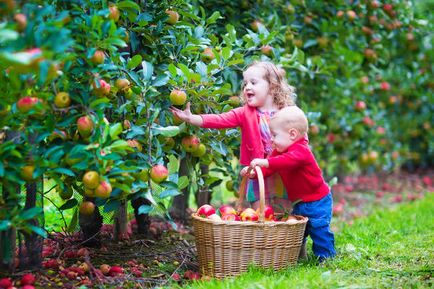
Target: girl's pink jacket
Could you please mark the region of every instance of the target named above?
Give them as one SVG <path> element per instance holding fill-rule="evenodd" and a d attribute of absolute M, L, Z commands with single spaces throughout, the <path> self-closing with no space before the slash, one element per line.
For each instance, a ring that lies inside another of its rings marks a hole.
<path fill-rule="evenodd" d="M 219 114 L 201 114 L 203 121 L 202 127 L 205 128 L 221 129 L 239 127 L 241 128 L 241 137 L 240 160 L 241 165 L 249 166 L 252 159 L 257 158 L 264 158 L 264 149 L 259 128 L 259 117 L 257 113 L 256 108 L 245 105 L 245 106 L 237 108 L 225 113 Z"/>

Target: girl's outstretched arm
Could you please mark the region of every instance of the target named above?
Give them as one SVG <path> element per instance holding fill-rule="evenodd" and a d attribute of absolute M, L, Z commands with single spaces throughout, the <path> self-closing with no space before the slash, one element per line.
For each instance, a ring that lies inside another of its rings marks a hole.
<path fill-rule="evenodd" d="M 184 121 L 193 125 L 198 126 L 202 126 L 203 122 L 202 117 L 199 115 L 192 114 L 190 108 L 190 102 L 187 102 L 185 110 L 181 110 L 175 107 L 171 107 L 170 110 L 175 116 Z"/>

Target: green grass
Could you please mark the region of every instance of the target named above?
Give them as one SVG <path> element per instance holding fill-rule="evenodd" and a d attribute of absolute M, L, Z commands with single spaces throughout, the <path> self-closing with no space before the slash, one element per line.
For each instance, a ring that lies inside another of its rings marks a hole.
<path fill-rule="evenodd" d="M 265 288 L 281 289 L 292 288 L 434 288 L 434 194 L 430 193 L 423 199 L 413 203 L 404 204 L 388 210 L 378 210 L 368 217 L 356 220 L 352 226 L 343 226 L 341 231 L 336 233 L 336 245 L 338 253 L 337 257 L 317 266 L 314 261 L 308 261 L 291 268 L 279 272 L 265 271 L 253 268 L 248 272 L 237 278 L 192 283 L 182 288 L 232 288 L 236 289 Z"/>

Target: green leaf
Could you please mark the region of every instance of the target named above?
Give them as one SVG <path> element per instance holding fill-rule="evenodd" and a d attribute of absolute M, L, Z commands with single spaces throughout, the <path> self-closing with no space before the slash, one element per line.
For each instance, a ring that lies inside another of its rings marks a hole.
<path fill-rule="evenodd" d="M 108 98 L 104 97 L 105 98 L 100 98 L 91 102 L 89 106 L 89 108 L 92 108 L 93 109 L 102 104 L 106 104 L 110 103 L 110 100 Z"/>
<path fill-rule="evenodd" d="M 12 224 L 13 223 L 9 220 L 1 220 L 0 223 L 0 231 L 4 231 L 10 228 Z"/>
<path fill-rule="evenodd" d="M 124 140 L 116 140 L 108 147 L 107 148 L 113 151 L 131 150 L 131 149 L 128 145 L 128 143 Z"/>
<path fill-rule="evenodd" d="M 189 68 L 185 65 L 181 63 L 179 63 L 178 66 L 181 70 L 183 73 L 188 79 L 189 81 L 191 78 L 191 73 L 192 73 Z"/>
<path fill-rule="evenodd" d="M 168 69 L 172 76 L 172 77 L 176 77 L 178 73 L 177 74 L 177 69 L 175 65 L 171 63 L 171 64 L 168 65 Z"/>
<path fill-rule="evenodd" d="M 224 47 L 222 50 L 222 55 L 223 59 L 227 60 L 228 59 L 233 55 L 233 53 L 231 47 Z"/>
<path fill-rule="evenodd" d="M 178 135 L 180 131 L 180 128 L 177 126 L 169 126 L 165 127 L 161 127 L 153 128 L 153 131 L 155 135 L 162 135 L 166 137 L 172 137 Z"/>
<path fill-rule="evenodd" d="M 7 29 L 1 29 L 0 32 L 0 44 L 4 44 L 3 43 L 8 41 L 15 40 L 19 37 L 19 35 L 16 31 Z"/>
<path fill-rule="evenodd" d="M 22 212 L 18 215 L 18 218 L 22 220 L 27 220 L 32 219 L 43 212 L 43 209 L 39 207 L 34 207 L 29 209 L 28 209 Z"/>
<path fill-rule="evenodd" d="M 168 157 L 169 161 L 167 166 L 168 168 L 169 174 L 172 174 L 178 172 L 179 168 L 179 162 L 177 157 L 173 155 L 171 155 Z"/>
<path fill-rule="evenodd" d="M 75 174 L 72 170 L 65 168 L 57 168 L 53 169 L 53 171 L 61 174 L 67 175 L 73 177 L 75 176 Z"/>
<path fill-rule="evenodd" d="M 181 176 L 178 180 L 178 189 L 181 190 L 187 187 L 189 183 L 189 180 L 187 176 Z"/>
<path fill-rule="evenodd" d="M 78 201 L 74 198 L 72 199 L 71 199 L 65 202 L 59 209 L 60 210 L 66 210 L 76 207 L 78 205 Z"/>
<path fill-rule="evenodd" d="M 122 133 L 123 128 L 122 127 L 121 123 L 117 123 L 115 124 L 110 126 L 110 130 L 109 134 L 112 140 L 113 140 L 117 139 L 119 134 Z"/>
<path fill-rule="evenodd" d="M 136 3 L 132 1 L 121 1 L 116 4 L 118 8 L 122 9 L 123 8 L 131 8 L 137 11 L 138 12 L 140 12 L 140 6 Z"/>
<path fill-rule="evenodd" d="M 161 193 L 160 192 L 159 198 L 163 199 L 169 197 L 173 197 L 181 194 L 181 192 L 179 190 L 175 189 L 170 189 L 166 190 Z"/>
<path fill-rule="evenodd" d="M 120 206 L 121 204 L 119 200 L 111 199 L 113 200 L 109 200 L 104 206 L 104 210 L 103 211 L 107 213 L 110 212 L 117 210 Z"/>
<path fill-rule="evenodd" d="M 4 166 L 3 162 L 0 162 L 0 177 L 4 177 Z"/>
<path fill-rule="evenodd" d="M 43 237 L 44 238 L 48 237 L 47 236 L 47 233 L 43 228 L 32 225 L 28 225 L 31 230 L 32 231 L 37 234 Z"/>
<path fill-rule="evenodd" d="M 142 56 L 138 54 L 136 55 L 134 55 L 129 61 L 127 65 L 128 70 L 129 69 L 133 69 L 137 67 L 142 61 Z"/>
<path fill-rule="evenodd" d="M 165 85 L 166 85 L 169 80 L 169 76 L 165 74 L 161 75 L 160 75 L 155 78 L 152 84 L 153 86 L 158 87 Z"/>
<path fill-rule="evenodd" d="M 143 214 L 147 214 L 151 212 L 153 209 L 153 207 L 148 205 L 141 205 L 138 209 L 138 213 L 139 215 Z"/>
<path fill-rule="evenodd" d="M 142 63 L 142 68 L 144 80 L 146 81 L 150 80 L 153 74 L 153 66 L 150 62 L 144 61 Z"/>
<path fill-rule="evenodd" d="M 211 24 L 215 23 L 217 19 L 221 19 L 222 18 L 219 11 L 217 11 L 213 13 L 206 21 L 207 24 Z"/>

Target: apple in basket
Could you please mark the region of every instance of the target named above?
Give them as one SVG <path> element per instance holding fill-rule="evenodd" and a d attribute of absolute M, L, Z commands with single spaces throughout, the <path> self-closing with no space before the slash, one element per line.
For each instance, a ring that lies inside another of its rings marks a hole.
<path fill-rule="evenodd" d="M 207 215 L 207 219 L 209 219 L 215 221 L 220 221 L 222 220 L 220 216 L 216 214 L 212 214 L 208 216 Z"/>
<path fill-rule="evenodd" d="M 236 211 L 232 206 L 228 205 L 222 205 L 219 209 L 220 216 L 228 215 L 229 214 L 236 215 L 237 213 Z"/>
<path fill-rule="evenodd" d="M 197 210 L 197 215 L 205 218 L 213 214 L 215 214 L 216 211 L 215 210 L 211 205 L 206 204 L 202 206 Z"/>
<path fill-rule="evenodd" d="M 235 214 L 224 214 L 226 215 L 222 215 L 221 220 L 226 221 L 241 221 L 240 216 L 239 216 Z"/>
<path fill-rule="evenodd" d="M 248 208 L 244 210 L 240 215 L 242 221 L 258 221 L 259 217 L 257 213 L 254 209 L 250 208 Z"/>
<path fill-rule="evenodd" d="M 267 205 L 264 209 L 264 216 L 266 221 L 274 221 L 274 210 L 272 206 Z M 259 208 L 256 211 L 257 214 L 260 215 Z"/>
<path fill-rule="evenodd" d="M 294 216 L 290 215 L 290 217 L 289 215 L 285 222 L 289 224 L 294 224 L 298 223 L 298 219 Z"/>

